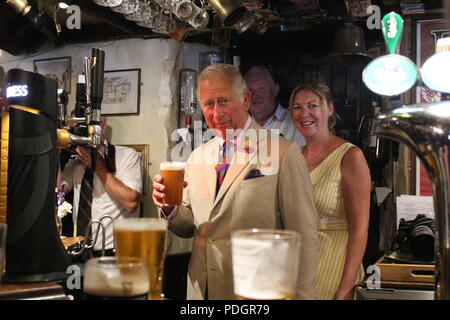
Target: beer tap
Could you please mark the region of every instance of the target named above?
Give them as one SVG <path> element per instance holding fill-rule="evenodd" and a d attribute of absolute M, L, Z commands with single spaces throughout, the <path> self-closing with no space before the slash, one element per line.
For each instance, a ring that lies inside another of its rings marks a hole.
<path fill-rule="evenodd" d="M 86 118 L 85 117 L 87 104 L 86 89 L 85 73 L 84 72 L 78 76 L 78 81 L 76 91 L 76 100 L 74 112 L 74 116 L 68 117 L 66 121 L 67 123 L 82 122 L 86 122 Z"/>
<path fill-rule="evenodd" d="M 75 109 L 75 117 L 67 117 L 65 122 L 70 123 L 76 122 L 83 124 L 87 128 L 86 132 L 80 132 L 72 133 L 67 130 L 63 129 L 58 130 L 58 142 L 57 147 L 62 148 L 66 148 L 72 145 L 84 145 L 90 147 L 93 161 L 92 165 L 95 169 L 96 150 L 101 146 L 101 128 L 100 124 L 101 110 L 101 105 L 103 97 L 104 56 L 104 51 L 98 48 L 92 48 L 92 58 L 85 57 L 83 60 L 84 76 L 80 75 L 77 87 L 77 103 Z"/>
<path fill-rule="evenodd" d="M 65 123 L 65 116 L 67 112 L 68 95 L 66 91 L 63 89 L 58 89 L 57 101 L 58 109 L 58 122 L 57 126 L 60 127 L 64 127 Z"/>
<path fill-rule="evenodd" d="M 377 115 L 375 122 L 375 134 L 387 138 L 402 142 L 415 152 L 423 163 L 431 180 L 433 192 L 433 199 L 435 211 L 436 234 L 435 249 L 435 298 L 449 300 L 450 296 L 450 210 L 449 203 L 450 191 L 449 187 L 450 143 L 450 101 L 444 101 L 439 103 L 431 104 L 413 105 L 397 108 L 385 114 Z"/>
<path fill-rule="evenodd" d="M 86 86 L 85 92 L 86 102 L 86 107 L 85 111 L 86 123 L 90 123 L 91 103 L 91 80 L 90 69 L 91 59 L 87 57 L 85 57 L 83 61 L 84 72 L 85 76 Z"/>
<path fill-rule="evenodd" d="M 101 129 L 100 125 L 101 109 L 101 105 L 103 98 L 103 91 L 104 69 L 104 51 L 98 48 L 92 48 L 92 61 L 93 65 L 91 71 L 91 80 L 92 82 L 91 89 L 90 116 L 88 123 L 89 123 L 89 132 L 92 139 L 91 146 L 95 148 L 99 147 L 101 143 Z"/>

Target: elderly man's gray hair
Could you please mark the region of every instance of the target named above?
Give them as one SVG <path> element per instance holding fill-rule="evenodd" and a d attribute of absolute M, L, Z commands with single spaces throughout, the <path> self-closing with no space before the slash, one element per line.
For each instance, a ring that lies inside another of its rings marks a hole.
<path fill-rule="evenodd" d="M 253 66 L 245 73 L 244 78 L 246 78 L 251 75 L 256 74 L 265 74 L 268 80 L 272 86 L 275 86 L 276 84 L 271 72 L 266 66 L 258 65 L 257 66 Z"/>
<path fill-rule="evenodd" d="M 228 78 L 232 81 L 234 90 L 236 94 L 240 97 L 242 103 L 244 100 L 244 95 L 248 90 L 247 86 L 238 68 L 232 65 L 226 64 L 215 64 L 209 66 L 202 71 L 198 77 L 197 82 L 197 95 L 198 97 L 200 83 L 205 80 L 212 78 L 216 76 L 224 76 Z"/>

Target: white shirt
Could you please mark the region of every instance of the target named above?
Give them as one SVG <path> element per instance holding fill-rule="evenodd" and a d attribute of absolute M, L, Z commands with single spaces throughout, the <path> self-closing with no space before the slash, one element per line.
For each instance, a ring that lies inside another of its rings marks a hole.
<path fill-rule="evenodd" d="M 306 145 L 306 141 L 294 124 L 290 113 L 288 109 L 282 107 L 279 103 L 274 114 L 268 119 L 264 125 L 264 128 L 269 129 L 278 129 L 283 136 L 285 138 L 296 143 L 300 146 Z"/>
<path fill-rule="evenodd" d="M 139 155 L 134 149 L 120 146 L 115 146 L 116 150 L 116 171 L 113 175 L 128 187 L 142 194 L 142 187 L 143 173 L 141 160 Z M 92 220 L 97 220 L 105 215 L 109 215 L 114 219 L 126 217 L 139 217 L 139 208 L 134 212 L 130 214 L 116 202 L 112 199 L 105 189 L 97 174 L 94 174 L 93 185 L 92 216 Z M 62 174 L 62 179 L 67 182 L 69 191 L 74 188 L 73 209 L 73 221 L 76 226 L 81 184 L 84 175 L 85 167 L 79 160 L 71 159 L 66 165 Z M 106 233 L 105 249 L 111 249 L 114 247 L 113 240 L 113 231 L 112 222 L 109 218 L 102 221 L 106 228 Z M 93 250 L 102 250 L 102 231 L 100 230 L 98 239 Z M 98 226 L 99 225 L 94 225 L 92 229 L 92 234 L 94 238 Z M 85 236 L 79 234 L 77 236 Z"/>

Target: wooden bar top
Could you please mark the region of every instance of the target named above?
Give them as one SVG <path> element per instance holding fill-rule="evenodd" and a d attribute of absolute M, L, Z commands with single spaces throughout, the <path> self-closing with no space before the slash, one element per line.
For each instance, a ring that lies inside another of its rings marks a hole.
<path fill-rule="evenodd" d="M 46 283 L 15 284 L 0 284 L 0 300 L 69 300 L 69 297 L 65 293 L 62 285 L 56 282 L 48 282 Z"/>
<path fill-rule="evenodd" d="M 0 300 L 70 300 L 70 298 L 66 295 L 62 285 L 57 282 L 42 282 L 40 283 L 12 284 L 0 284 Z M 73 245 L 77 244 L 84 240 L 84 237 L 62 237 L 61 239 L 63 244 L 66 249 Z"/>
<path fill-rule="evenodd" d="M 81 243 L 85 238 L 80 236 L 76 237 L 61 237 L 61 240 L 63 244 L 66 249 L 73 245 Z"/>
<path fill-rule="evenodd" d="M 69 290 L 63 287 L 61 282 L 54 281 L 52 282 L 46 282 L 14 283 L 10 283 L 0 284 L 0 300 L 65 300 L 82 299 L 81 290 Z M 61 237 L 62 243 L 67 250 L 71 249 L 76 251 L 80 248 L 75 248 L 81 244 L 85 238 L 80 236 L 78 237 Z"/>

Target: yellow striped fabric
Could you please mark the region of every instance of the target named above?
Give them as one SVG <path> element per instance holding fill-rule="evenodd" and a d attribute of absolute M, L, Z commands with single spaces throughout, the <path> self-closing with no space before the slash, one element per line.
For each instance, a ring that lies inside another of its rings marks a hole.
<path fill-rule="evenodd" d="M 341 161 L 344 155 L 353 145 L 347 142 L 337 148 L 310 173 L 314 194 L 316 208 L 319 216 L 319 226 L 320 256 L 317 276 L 316 289 L 316 299 L 323 300 L 328 300 L 333 299 L 340 282 L 342 276 L 347 247 L 348 237 L 348 229 L 341 186 L 341 173 L 340 169 Z M 364 271 L 361 265 L 357 278 L 357 282 L 361 281 L 364 277 Z"/>

